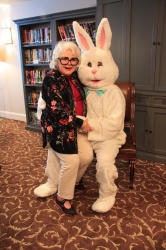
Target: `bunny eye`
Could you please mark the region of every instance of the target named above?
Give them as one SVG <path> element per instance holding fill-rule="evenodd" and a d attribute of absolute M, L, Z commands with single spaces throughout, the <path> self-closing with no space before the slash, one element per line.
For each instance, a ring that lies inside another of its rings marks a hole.
<path fill-rule="evenodd" d="M 98 62 L 98 67 L 101 66 L 103 66 L 102 62 Z"/>
<path fill-rule="evenodd" d="M 92 67 L 92 63 L 90 62 L 88 62 L 87 66 L 90 67 Z"/>

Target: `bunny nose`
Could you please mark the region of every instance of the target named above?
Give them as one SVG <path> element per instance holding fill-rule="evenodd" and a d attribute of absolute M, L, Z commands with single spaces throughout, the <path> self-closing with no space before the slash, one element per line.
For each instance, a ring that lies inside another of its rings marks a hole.
<path fill-rule="evenodd" d="M 90 72 L 92 72 L 94 74 L 98 71 L 94 69 Z"/>

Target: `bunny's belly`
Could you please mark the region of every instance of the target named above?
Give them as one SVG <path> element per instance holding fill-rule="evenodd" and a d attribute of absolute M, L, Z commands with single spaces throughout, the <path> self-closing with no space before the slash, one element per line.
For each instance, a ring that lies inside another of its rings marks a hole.
<path fill-rule="evenodd" d="M 87 107 L 88 111 L 87 114 L 87 118 L 92 118 L 90 119 L 99 118 L 103 117 L 103 100 L 102 96 L 98 96 L 95 91 L 91 91 L 93 92 L 90 92 L 87 98 Z"/>

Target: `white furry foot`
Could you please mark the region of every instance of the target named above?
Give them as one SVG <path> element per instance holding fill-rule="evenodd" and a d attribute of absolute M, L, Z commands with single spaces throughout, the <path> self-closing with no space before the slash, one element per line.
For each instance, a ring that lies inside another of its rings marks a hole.
<path fill-rule="evenodd" d="M 99 213 L 104 213 L 109 211 L 113 206 L 115 202 L 115 195 L 112 195 L 107 197 L 101 198 L 99 198 L 94 202 L 92 206 L 92 210 Z"/>
<path fill-rule="evenodd" d="M 38 197 L 43 197 L 41 198 L 46 197 L 47 197 L 52 195 L 56 193 L 57 191 L 57 186 L 50 185 L 50 183 L 46 182 L 46 183 L 41 185 L 38 187 L 34 189 L 34 194 Z"/>

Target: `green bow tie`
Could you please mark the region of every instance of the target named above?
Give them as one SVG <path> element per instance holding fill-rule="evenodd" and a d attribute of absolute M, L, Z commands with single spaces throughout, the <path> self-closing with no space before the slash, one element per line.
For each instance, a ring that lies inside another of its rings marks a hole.
<path fill-rule="evenodd" d="M 105 90 L 94 90 L 87 88 L 86 87 L 84 91 L 85 91 L 86 98 L 88 94 L 90 91 L 95 91 L 98 96 L 102 96 L 102 94 L 103 94 L 107 91 Z"/>

